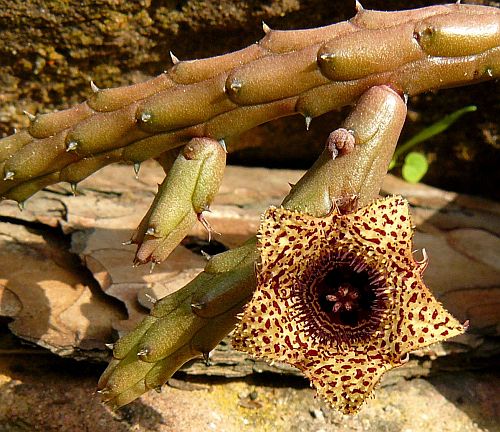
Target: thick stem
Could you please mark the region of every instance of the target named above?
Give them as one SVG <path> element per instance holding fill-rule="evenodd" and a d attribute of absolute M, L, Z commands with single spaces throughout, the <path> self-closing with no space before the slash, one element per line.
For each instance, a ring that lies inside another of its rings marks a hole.
<path fill-rule="evenodd" d="M 120 340 L 115 347 L 113 359 L 98 384 L 105 401 L 114 407 L 124 405 L 144 393 L 147 389 L 160 386 L 185 362 L 202 354 L 206 356 L 235 325 L 236 315 L 253 292 L 256 283 L 254 267 L 258 256 L 254 237 L 240 247 L 213 257 L 203 272 L 183 288 L 159 301 L 147 318 L 133 331 Z M 347 176 L 356 174 L 356 182 L 349 192 L 359 194 L 365 201 L 377 194 L 402 126 L 406 110 L 402 99 L 387 87 L 381 87 L 369 91 L 367 96 L 361 98 L 360 102 L 344 125 L 355 131 L 358 145 L 348 154 L 339 156 L 332 160 L 326 160 L 326 152 L 320 157 L 321 162 L 316 163 L 292 191 L 284 203 L 288 208 L 311 208 L 316 214 L 323 215 L 329 212 L 337 199 L 341 197 L 349 181 Z M 314 188 L 319 188 L 316 196 Z"/>
<path fill-rule="evenodd" d="M 194 61 L 181 61 L 160 76 L 144 83 L 122 88 L 99 90 L 86 102 L 68 110 L 32 117 L 28 130 L 0 140 L 0 195 L 5 198 L 23 201 L 44 186 L 61 181 L 76 183 L 105 165 L 121 160 L 136 163 L 156 157 L 196 137 L 228 140 L 255 126 L 283 116 L 302 114 L 308 123 L 311 118 L 356 102 L 361 95 L 373 86 L 389 85 L 402 94 L 413 95 L 431 90 L 474 83 L 500 77 L 500 10 L 496 8 L 455 4 L 391 13 L 362 10 L 349 21 L 311 30 L 282 32 L 270 31 L 260 42 L 240 51 L 213 58 Z"/>
<path fill-rule="evenodd" d="M 379 86 L 371 89 L 362 95 L 355 108 L 343 123 L 343 128 L 353 133 L 356 145 L 350 153 L 340 156 L 332 157 L 331 149 L 325 149 L 314 165 L 299 181 L 293 188 L 283 202 L 283 207 L 317 216 L 323 216 L 331 210 L 335 200 L 348 195 L 357 195 L 359 204 L 364 206 L 378 195 L 382 181 L 387 170 L 406 117 L 406 107 L 401 97 L 387 86 Z"/>

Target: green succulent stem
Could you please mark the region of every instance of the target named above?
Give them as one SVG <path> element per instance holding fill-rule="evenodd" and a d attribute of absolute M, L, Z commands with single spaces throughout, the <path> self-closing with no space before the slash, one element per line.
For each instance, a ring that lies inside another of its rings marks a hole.
<path fill-rule="evenodd" d="M 500 9 L 491 7 L 454 4 L 388 13 L 359 9 L 355 17 L 348 21 L 320 28 L 297 31 L 274 31 L 267 28 L 264 39 L 244 49 L 218 57 L 193 61 L 176 61 L 164 74 L 143 83 L 116 89 L 96 89 L 87 101 L 65 111 L 31 116 L 28 129 L 0 140 L 0 197 L 21 203 L 45 186 L 62 181 L 68 181 L 72 186 L 104 166 L 119 161 L 132 163 L 137 174 L 141 161 L 157 158 L 168 173 L 151 208 L 131 241 L 138 243 L 137 263 L 162 261 L 197 219 L 204 223 L 201 214 L 210 203 L 219 186 L 225 160 L 225 142 L 251 128 L 282 116 L 303 115 L 307 128 L 314 117 L 350 105 L 356 106 L 342 127 L 329 136 L 325 150 L 311 169 L 292 189 L 283 203 L 284 207 L 318 216 L 326 214 L 336 206 L 343 210 L 354 202 L 364 205 L 377 195 L 402 126 L 406 107 L 399 95 L 409 96 L 432 90 L 498 78 L 500 74 Z M 250 239 L 246 244 L 211 259 L 203 272 L 183 288 L 158 302 L 149 316 L 133 331 L 117 342 L 113 352 L 114 358 L 99 382 L 100 391 L 107 402 L 116 407 L 126 404 L 150 388 L 158 388 L 187 360 L 207 353 L 233 328 L 237 314 L 255 287 L 256 239 Z"/>
<path fill-rule="evenodd" d="M 23 201 L 45 186 L 62 181 L 77 183 L 105 165 L 119 161 L 136 164 L 176 148 L 197 137 L 227 140 L 253 127 L 279 117 L 299 114 L 305 117 L 307 125 L 316 116 L 355 103 L 361 94 L 373 86 L 388 84 L 401 94 L 414 95 L 422 92 L 494 79 L 500 77 L 500 9 L 491 7 L 455 4 L 388 13 L 360 9 L 351 20 L 320 28 L 297 31 L 268 31 L 262 40 L 242 50 L 214 58 L 177 62 L 163 74 L 148 81 L 130 86 L 110 89 L 96 89 L 87 101 L 67 110 L 30 117 L 30 126 L 25 130 L 0 140 L 0 194 L 3 198 Z"/>
<path fill-rule="evenodd" d="M 382 180 L 385 175 L 405 119 L 406 109 L 399 96 L 388 87 L 380 86 L 369 90 L 361 96 L 355 108 L 344 122 L 343 128 L 352 132 L 356 141 L 356 145 L 353 151 L 340 157 L 333 158 L 329 149 L 325 149 L 313 166 L 292 188 L 290 193 L 283 202 L 283 206 L 291 210 L 300 211 L 316 216 L 322 216 L 329 212 L 336 203 L 332 200 L 351 195 L 356 195 L 360 205 L 365 205 L 373 199 L 379 192 Z"/>
<path fill-rule="evenodd" d="M 202 212 L 207 211 L 220 186 L 226 164 L 226 150 L 219 142 L 209 138 L 193 138 L 189 143 L 185 145 L 171 165 L 168 160 L 164 159 L 164 163 L 170 166 L 166 177 L 159 187 L 158 192 L 150 208 L 132 237 L 131 242 L 139 245 L 134 262 L 139 263 L 149 262 L 156 263 L 165 260 L 198 220 L 204 221 Z M 206 222 L 207 229 L 211 229 Z"/>
<path fill-rule="evenodd" d="M 244 245 L 211 258 L 204 271 L 183 288 L 159 301 L 150 313 L 136 329 L 117 342 L 113 351 L 114 358 L 100 380 L 99 387 L 105 401 L 115 408 L 128 403 L 149 389 L 161 387 L 186 361 L 202 355 L 206 356 L 234 327 L 238 313 L 252 294 L 256 283 L 255 266 L 258 261 L 256 238 L 251 238 Z M 332 157 L 331 147 L 324 150 L 317 162 L 292 189 L 282 205 L 288 209 L 308 211 L 317 216 L 328 214 L 337 202 L 347 195 L 357 195 L 359 202 L 369 202 L 377 195 L 405 119 L 406 107 L 401 98 L 392 90 L 384 85 L 370 89 L 363 95 L 343 126 L 355 139 L 355 146 L 348 154 Z M 353 177 L 353 183 L 344 180 Z"/>

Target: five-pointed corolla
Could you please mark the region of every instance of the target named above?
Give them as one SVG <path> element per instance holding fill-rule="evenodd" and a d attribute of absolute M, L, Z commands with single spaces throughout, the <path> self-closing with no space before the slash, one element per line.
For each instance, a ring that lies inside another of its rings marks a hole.
<path fill-rule="evenodd" d="M 433 343 L 464 333 L 466 325 L 462 325 L 445 310 L 422 282 L 422 273 L 427 263 L 415 261 L 412 254 L 412 227 L 407 203 L 403 198 L 395 196 L 379 200 L 350 213 L 343 214 L 337 209 L 322 219 L 278 208 L 271 208 L 264 214 L 259 232 L 259 246 L 261 261 L 258 268 L 257 287 L 241 318 L 233 338 L 235 348 L 267 360 L 285 362 L 301 370 L 316 389 L 331 405 L 345 413 L 356 413 L 385 371 L 406 363 L 410 352 Z"/>

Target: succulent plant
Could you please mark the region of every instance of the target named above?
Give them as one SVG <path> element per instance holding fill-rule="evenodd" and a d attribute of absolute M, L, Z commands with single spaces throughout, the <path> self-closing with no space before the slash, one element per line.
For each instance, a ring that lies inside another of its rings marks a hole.
<path fill-rule="evenodd" d="M 276 296 L 300 298 L 319 292 L 324 298 L 316 312 L 334 331 L 308 330 L 306 324 L 304 336 L 326 344 L 329 357 L 355 346 L 362 356 L 372 356 L 373 340 L 404 336 L 397 321 L 400 313 L 411 313 L 401 303 L 416 295 L 418 305 L 430 298 L 420 279 L 421 269 L 411 257 L 411 232 L 406 223 L 396 228 L 394 239 L 385 240 L 392 213 L 407 218 L 405 204 L 398 197 L 373 207 L 406 116 L 405 97 L 445 87 L 464 85 L 500 77 L 500 9 L 456 4 L 389 13 L 364 10 L 358 4 L 358 12 L 352 20 L 320 28 L 296 31 L 274 31 L 264 25 L 265 38 L 248 48 L 218 57 L 193 61 L 180 61 L 172 55 L 173 67 L 154 79 L 128 87 L 102 90 L 92 84 L 93 95 L 85 102 L 62 112 L 30 116 L 30 127 L 0 141 L 1 197 L 22 202 L 45 186 L 66 180 L 75 188 L 77 183 L 103 166 L 120 161 L 131 163 L 137 173 L 142 161 L 155 157 L 168 172 L 150 209 L 130 240 L 138 246 L 135 263 L 162 262 L 198 220 L 211 230 L 203 215 L 218 190 L 225 164 L 226 153 L 235 150 L 238 144 L 226 149 L 228 139 L 255 126 L 281 116 L 301 114 L 308 128 L 313 117 L 349 104 L 355 107 L 341 128 L 330 134 L 323 154 L 283 201 L 283 210 L 266 212 L 262 227 L 278 224 L 281 214 L 312 229 L 299 241 L 282 224 L 269 235 L 266 229 L 240 247 L 211 258 L 203 272 L 183 288 L 158 302 L 139 327 L 115 343 L 112 360 L 98 384 L 105 401 L 118 408 L 152 388 L 160 388 L 185 361 L 208 353 L 236 325 L 238 313 L 253 294 L 235 338 L 236 347 L 270 359 L 269 348 L 256 344 L 255 338 L 266 343 L 260 327 L 250 324 L 267 319 L 268 305 L 256 298 L 270 282 L 265 272 L 289 273 L 287 280 L 298 280 L 312 268 L 317 269 L 301 293 L 295 291 L 298 285 L 283 283 L 283 291 Z M 289 346 L 292 362 L 317 384 L 318 391 L 345 412 L 356 412 L 369 390 L 355 396 L 356 387 L 345 389 L 353 375 L 336 368 L 319 372 L 312 367 L 317 356 L 300 351 L 300 343 L 283 340 L 277 352 Z M 347 236 L 363 238 L 376 230 L 383 237 L 366 240 L 393 248 L 395 240 L 405 244 L 394 260 L 374 259 L 375 254 L 385 255 L 375 247 L 362 249 L 343 246 L 323 255 L 317 253 L 330 240 Z M 387 368 L 401 365 L 404 356 L 419 344 L 398 349 L 391 339 L 385 362 L 368 365 L 356 382 L 370 372 L 370 389 Z M 289 246 L 300 244 L 309 264 L 296 268 L 294 260 L 284 260 L 288 267 L 280 270 L 280 254 L 286 255 Z M 310 287 L 323 284 L 332 271 L 343 284 L 315 291 Z M 432 307 L 451 322 L 447 337 L 465 330 L 432 302 Z M 330 394 L 323 387 L 334 374 L 342 384 Z M 423 333 L 434 313 L 423 314 L 418 331 Z M 364 283 L 351 281 L 353 273 L 366 272 Z M 352 339 L 352 326 L 366 329 Z M 271 266 L 265 259 L 278 251 Z M 331 310 L 325 311 L 324 302 L 330 302 Z M 302 337 L 292 326 L 293 337 Z M 355 362 L 356 355 L 342 356 Z M 425 338 L 421 345 L 437 339 Z M 371 299 L 361 305 L 358 299 Z M 280 315 L 279 306 L 272 312 Z"/>

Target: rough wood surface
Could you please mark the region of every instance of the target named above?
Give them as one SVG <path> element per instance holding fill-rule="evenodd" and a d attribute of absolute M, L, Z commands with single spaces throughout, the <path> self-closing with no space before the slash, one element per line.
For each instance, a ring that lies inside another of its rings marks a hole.
<path fill-rule="evenodd" d="M 295 183 L 302 171 L 229 167 L 220 192 L 208 217 L 215 230 L 221 232 L 215 245 L 206 245 L 206 233 L 200 223 L 170 259 L 160 265 L 150 274 L 147 265 L 132 269 L 134 247 L 123 245 L 147 208 L 162 174 L 162 169 L 150 162 L 136 181 L 131 166 L 110 166 L 82 183 L 75 198 L 64 184 L 49 189 L 28 202 L 23 212 L 9 202 L 1 205 L 0 316 L 11 317 L 10 329 L 18 336 L 48 348 L 59 354 L 98 359 L 106 356 L 105 343 L 113 342 L 112 330 L 127 331 L 145 315 L 151 297 L 160 298 L 185 284 L 204 266 L 205 258 L 192 250 L 204 249 L 209 252 L 235 246 L 254 233 L 263 210 L 271 204 L 277 205 L 288 190 L 288 182 Z M 420 353 L 424 358 L 445 356 L 451 352 L 490 357 L 499 349 L 494 337 L 499 335 L 500 275 L 500 205 L 490 201 L 443 191 L 423 185 L 411 185 L 388 176 L 383 193 L 406 195 L 413 207 L 413 216 L 418 229 L 415 239 L 415 249 L 425 248 L 431 260 L 424 278 L 439 300 L 460 320 L 470 319 L 471 327 L 467 335 L 444 345 L 434 346 Z M 192 374 L 243 376 L 258 371 L 291 372 L 290 368 L 257 362 L 230 349 L 226 342 L 213 351 L 210 367 L 199 361 L 184 369 Z M 425 375 L 429 369 L 429 363 L 415 360 L 402 374 Z"/>

